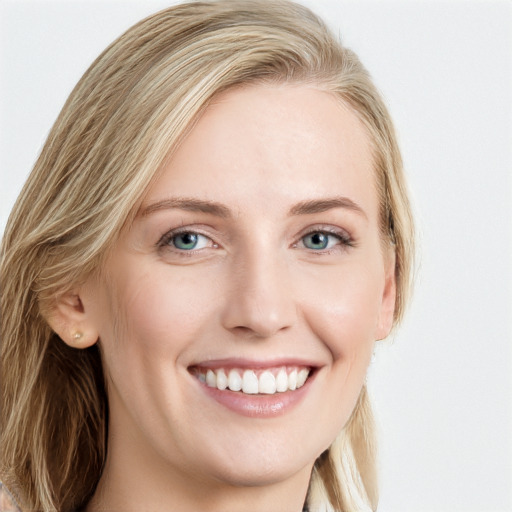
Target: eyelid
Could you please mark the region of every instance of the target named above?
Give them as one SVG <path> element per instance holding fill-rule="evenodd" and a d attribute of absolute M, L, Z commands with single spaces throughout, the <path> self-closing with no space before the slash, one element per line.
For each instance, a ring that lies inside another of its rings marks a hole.
<path fill-rule="evenodd" d="M 295 247 L 307 236 L 316 233 L 322 233 L 333 236 L 337 237 L 340 241 L 340 245 L 343 247 L 355 247 L 355 241 L 353 237 L 346 229 L 335 226 L 329 225 L 320 225 L 322 224 L 308 227 L 300 234 L 297 241 L 292 245 Z M 328 249 L 326 250 L 311 250 L 312 252 L 316 252 L 320 254 L 328 252 L 333 249 Z"/>
<path fill-rule="evenodd" d="M 299 236 L 301 238 L 310 234 L 318 232 L 321 232 L 334 235 L 344 239 L 350 240 L 354 239 L 350 233 L 347 229 L 327 224 L 315 224 L 304 229 Z"/>
<path fill-rule="evenodd" d="M 203 249 L 193 249 L 186 251 L 173 246 L 169 243 L 173 238 L 181 234 L 186 233 L 190 233 L 199 235 L 208 239 L 212 242 L 212 247 L 218 249 L 219 245 L 210 235 L 203 232 L 200 227 L 196 226 L 180 226 L 180 227 L 171 229 L 161 236 L 156 245 L 158 249 L 163 249 L 167 248 L 179 254 L 185 255 L 189 255 L 202 250 Z"/>
<path fill-rule="evenodd" d="M 183 233 L 192 233 L 200 235 L 210 240 L 212 244 L 211 248 L 219 248 L 220 246 L 211 235 L 206 233 L 200 226 L 183 225 L 169 230 L 161 236 L 156 245 L 157 249 L 168 249 L 182 256 L 191 256 L 207 248 L 185 250 L 177 248 L 170 244 L 171 239 Z M 338 238 L 340 243 L 335 246 L 340 248 L 354 247 L 356 243 L 353 236 L 345 229 L 338 226 L 320 224 L 306 227 L 298 236 L 297 241 L 292 244 L 292 248 L 297 248 L 298 246 L 306 236 L 316 233 L 324 233 Z M 305 249 L 319 254 L 328 253 L 336 249 L 335 248 L 320 250 L 315 250 L 304 247 Z"/>

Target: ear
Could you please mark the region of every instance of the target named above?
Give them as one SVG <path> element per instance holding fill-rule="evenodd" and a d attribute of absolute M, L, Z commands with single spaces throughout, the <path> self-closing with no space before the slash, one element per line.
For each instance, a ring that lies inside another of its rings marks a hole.
<path fill-rule="evenodd" d="M 98 333 L 85 310 L 80 297 L 79 290 L 72 290 L 56 297 L 44 316 L 51 327 L 66 344 L 74 348 L 86 348 L 95 344 L 98 339 Z"/>
<path fill-rule="evenodd" d="M 385 267 L 385 280 L 381 303 L 380 312 L 375 337 L 376 340 L 381 340 L 387 337 L 392 329 L 396 302 L 396 268 L 395 264 L 396 258 L 394 249 L 390 247 L 386 252 L 384 257 Z"/>

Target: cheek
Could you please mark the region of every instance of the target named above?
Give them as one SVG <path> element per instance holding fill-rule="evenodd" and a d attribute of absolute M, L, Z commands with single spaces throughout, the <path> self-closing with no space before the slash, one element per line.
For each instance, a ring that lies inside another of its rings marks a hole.
<path fill-rule="evenodd" d="M 377 270 L 362 262 L 329 269 L 329 272 L 318 272 L 316 276 L 310 276 L 311 280 L 304 280 L 301 295 L 304 306 L 303 310 L 309 325 L 324 342 L 335 360 L 342 358 L 347 359 L 356 357 L 359 352 L 368 352 L 368 347 L 373 347 L 374 337 L 379 318 L 383 286 L 383 278 Z M 314 282 L 315 286 L 310 285 Z"/>
<path fill-rule="evenodd" d="M 135 345 L 137 351 L 149 351 L 156 357 L 176 357 L 180 351 L 196 338 L 211 314 L 211 306 L 214 302 L 208 294 L 208 288 L 203 287 L 200 277 L 191 276 L 184 272 L 176 272 L 164 267 L 163 272 L 140 272 L 123 281 L 123 287 L 117 290 L 115 302 L 119 303 L 118 314 L 119 320 L 116 338 L 123 344 Z"/>
<path fill-rule="evenodd" d="M 116 284 L 107 288 L 108 299 L 114 322 L 105 322 L 106 328 L 101 337 L 105 367 L 111 383 L 110 398 L 111 407 L 116 410 L 119 418 L 127 414 L 151 437 L 159 437 L 147 425 L 147 418 L 155 419 L 173 403 L 178 409 L 183 399 L 182 381 L 180 377 L 178 361 L 193 347 L 194 343 L 211 324 L 212 306 L 215 302 L 211 297 L 212 289 L 203 287 L 203 276 L 193 276 L 188 272 L 161 265 L 158 272 L 153 268 L 149 271 L 139 264 L 131 266 L 131 272 L 120 275 L 112 270 L 111 281 Z"/>
<path fill-rule="evenodd" d="M 325 439 L 326 445 L 330 444 L 348 421 L 355 407 L 367 374 L 375 339 L 374 335 L 379 316 L 383 281 L 378 265 L 369 265 L 367 261 L 360 260 L 331 268 L 319 268 L 315 272 L 304 275 L 299 290 L 305 322 L 309 328 L 329 352 L 330 363 L 316 375 L 321 388 L 327 390 L 322 396 L 323 404 L 318 422 L 326 426 Z"/>

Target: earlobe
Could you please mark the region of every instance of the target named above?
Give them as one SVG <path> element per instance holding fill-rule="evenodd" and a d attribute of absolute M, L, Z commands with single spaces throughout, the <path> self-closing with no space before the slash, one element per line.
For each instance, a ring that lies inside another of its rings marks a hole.
<path fill-rule="evenodd" d="M 395 260 L 395 253 L 390 251 L 390 253 L 386 259 L 386 272 L 384 290 L 383 290 L 381 306 L 375 339 L 378 340 L 382 340 L 388 336 L 393 326 L 396 301 L 396 283 Z"/>
<path fill-rule="evenodd" d="M 52 305 L 48 309 L 44 316 L 51 327 L 67 345 L 76 348 L 86 348 L 95 344 L 98 339 L 98 333 L 85 310 L 79 295 L 78 291 L 71 291 L 55 298 Z"/>

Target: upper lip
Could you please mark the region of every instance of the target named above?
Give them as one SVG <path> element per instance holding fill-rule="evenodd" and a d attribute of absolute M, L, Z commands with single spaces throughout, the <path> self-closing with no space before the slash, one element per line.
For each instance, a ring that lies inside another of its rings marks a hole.
<path fill-rule="evenodd" d="M 305 367 L 313 369 L 322 366 L 320 362 L 310 359 L 291 357 L 270 359 L 266 360 L 235 357 L 231 358 L 225 358 L 201 361 L 190 365 L 189 368 L 219 369 L 221 368 L 260 369 L 272 368 L 288 366 Z"/>

